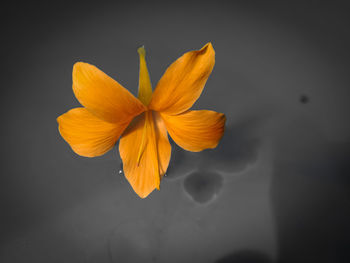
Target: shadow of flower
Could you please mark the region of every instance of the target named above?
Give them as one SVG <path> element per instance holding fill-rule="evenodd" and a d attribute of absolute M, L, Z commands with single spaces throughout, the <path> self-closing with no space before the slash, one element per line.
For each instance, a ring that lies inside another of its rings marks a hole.
<path fill-rule="evenodd" d="M 212 200 L 221 189 L 223 184 L 223 180 L 222 176 L 214 172 L 207 172 L 197 171 L 192 173 L 185 178 L 184 183 L 184 187 L 185 191 L 189 194 L 194 201 L 201 204 L 206 203 Z"/>
<path fill-rule="evenodd" d="M 171 141 L 172 147 L 172 155 L 169 167 L 167 171 L 167 179 L 175 179 L 189 174 L 200 167 L 201 170 L 211 170 L 229 173 L 236 173 L 245 169 L 248 165 L 253 163 L 257 160 L 259 147 L 261 142 L 258 132 L 262 120 L 257 118 L 249 118 L 227 126 L 224 135 L 219 144 L 215 149 L 210 149 L 197 153 L 188 152 L 184 150 Z"/>
<path fill-rule="evenodd" d="M 258 151 L 260 144 L 260 139 L 257 132 L 259 127 L 260 121 L 259 119 L 251 118 L 236 123 L 227 127 L 224 135 L 217 148 L 204 151 L 198 154 L 200 168 L 212 169 L 228 173 L 236 173 L 242 171 L 250 164 L 255 162 L 258 157 Z"/>

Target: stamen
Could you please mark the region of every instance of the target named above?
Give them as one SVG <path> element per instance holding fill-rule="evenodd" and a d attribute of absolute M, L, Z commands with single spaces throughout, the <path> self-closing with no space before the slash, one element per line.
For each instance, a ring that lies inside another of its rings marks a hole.
<path fill-rule="evenodd" d="M 151 159 L 152 157 L 151 163 L 155 164 L 154 165 L 154 169 L 155 183 L 157 189 L 159 190 L 160 182 L 159 161 L 158 154 L 158 150 L 157 146 L 155 129 L 153 120 L 152 113 L 151 111 L 147 111 L 146 113 L 145 111 L 145 121 L 143 129 L 142 137 L 138 153 L 137 160 L 137 166 L 141 165 L 140 164 L 141 159 L 147 143 L 150 143 L 149 147 L 150 153 L 149 152 Z"/>
<path fill-rule="evenodd" d="M 148 115 L 146 111 L 145 115 L 145 119 L 143 131 L 142 136 L 141 142 L 138 154 L 137 161 L 137 166 L 139 166 L 139 165 L 144 148 L 145 150 L 146 139 L 145 141 L 146 136 L 146 132 L 148 119 Z"/>
<path fill-rule="evenodd" d="M 156 186 L 157 190 L 160 190 L 160 180 L 159 165 L 158 150 L 156 141 L 156 137 L 154 123 L 152 117 L 152 112 L 150 111 L 149 110 L 148 114 L 150 114 L 151 122 L 150 121 L 151 125 L 150 126 L 151 134 L 150 138 L 152 138 L 151 140 L 153 152 L 152 153 L 153 159 L 154 157 L 153 163 L 155 164 L 154 171 L 154 175 L 156 178 Z"/>

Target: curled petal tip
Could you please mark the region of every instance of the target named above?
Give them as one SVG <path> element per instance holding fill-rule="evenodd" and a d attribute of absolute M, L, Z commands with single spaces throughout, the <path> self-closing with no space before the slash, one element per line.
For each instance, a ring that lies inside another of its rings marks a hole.
<path fill-rule="evenodd" d="M 201 49 L 202 50 L 204 50 L 208 48 L 213 49 L 213 46 L 211 42 L 208 42 L 208 43 L 204 45 Z"/>
<path fill-rule="evenodd" d="M 145 56 L 146 54 L 145 48 L 143 44 L 142 46 L 140 46 L 137 50 L 139 54 L 140 55 Z"/>

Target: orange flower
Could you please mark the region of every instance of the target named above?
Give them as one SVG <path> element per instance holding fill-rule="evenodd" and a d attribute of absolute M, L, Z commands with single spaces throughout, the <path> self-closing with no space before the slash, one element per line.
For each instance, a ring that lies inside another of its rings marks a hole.
<path fill-rule="evenodd" d="M 137 98 L 113 79 L 94 66 L 81 62 L 76 63 L 73 68 L 73 90 L 77 99 L 85 107 L 75 108 L 58 117 L 59 131 L 61 135 L 78 155 L 89 157 L 93 157 L 102 155 L 111 149 L 120 137 L 119 150 L 123 164 L 124 174 L 136 193 L 142 198 L 147 197 L 156 187 L 159 191 L 160 181 L 166 172 L 170 160 L 171 148 L 168 138 L 167 132 L 179 146 L 186 150 L 196 152 L 209 148 L 215 148 L 224 133 L 225 118 L 224 114 L 206 110 L 191 111 L 189 109 L 199 97 L 210 74 L 215 64 L 215 51 L 209 42 L 200 50 L 188 52 L 171 64 L 158 83 L 153 93 L 145 58 L 145 51 L 143 47 L 138 49 L 140 60 L 139 89 Z"/>

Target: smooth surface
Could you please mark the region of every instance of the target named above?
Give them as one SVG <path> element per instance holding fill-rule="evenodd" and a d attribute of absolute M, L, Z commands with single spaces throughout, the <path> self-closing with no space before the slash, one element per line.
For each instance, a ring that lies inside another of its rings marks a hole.
<path fill-rule="evenodd" d="M 66 5 L 58 1 L 40 5 L 15 3 L 7 9 L 3 18 L 1 113 L 2 127 L 0 194 L 0 262 L 123 262 L 129 261 L 159 262 L 349 262 L 349 143 L 350 139 L 349 102 L 350 23 L 347 4 L 308 2 L 259 2 L 234 1 L 220 2 L 132 2 L 102 3 L 84 2 Z M 151 80 L 154 86 L 171 62 L 187 51 L 199 48 L 209 42 L 213 43 L 216 53 L 216 64 L 203 92 L 193 109 L 206 109 L 225 113 L 227 117 L 226 132 L 218 148 L 198 153 L 185 152 L 174 145 L 169 169 L 159 188 L 146 199 L 140 199 L 132 190 L 120 170 L 120 159 L 116 147 L 102 157 L 84 158 L 76 155 L 59 135 L 56 118 L 71 108 L 80 106 L 72 92 L 72 69 L 75 62 L 83 61 L 96 65 L 135 95 L 138 87 L 139 62 L 137 48 L 145 44 Z"/>

